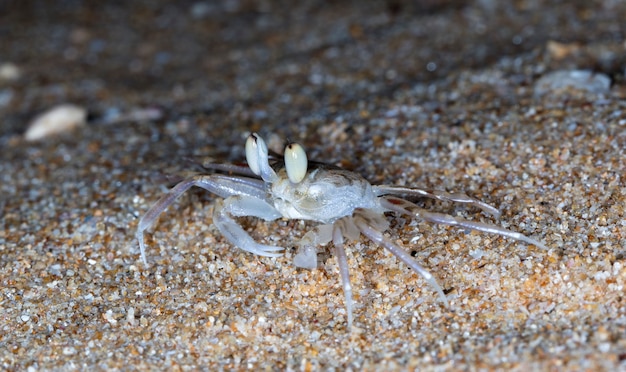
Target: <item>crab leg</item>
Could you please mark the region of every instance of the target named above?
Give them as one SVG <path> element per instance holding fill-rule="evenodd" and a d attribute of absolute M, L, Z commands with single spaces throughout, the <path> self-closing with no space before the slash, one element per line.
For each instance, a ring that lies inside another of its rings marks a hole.
<path fill-rule="evenodd" d="M 432 274 L 419 264 L 406 252 L 400 247 L 384 236 L 382 232 L 374 228 L 363 219 L 359 218 L 355 218 L 355 222 L 359 228 L 362 234 L 369 238 L 372 241 L 382 246 L 423 277 L 438 294 L 441 300 L 446 305 L 444 306 L 449 307 L 448 301 L 442 289 Z"/>
<path fill-rule="evenodd" d="M 308 231 L 298 243 L 300 247 L 298 252 L 294 257 L 293 261 L 294 265 L 301 268 L 312 269 L 317 268 L 317 251 L 316 247 L 319 245 L 324 245 L 328 243 L 332 240 L 333 228 L 333 224 L 317 225 L 313 230 Z"/>
<path fill-rule="evenodd" d="M 495 225 L 476 221 L 471 221 L 441 213 L 433 212 L 428 211 L 406 200 L 394 197 L 381 197 L 381 205 L 388 210 L 415 216 L 420 217 L 426 221 L 438 224 L 442 224 L 461 227 L 484 232 L 499 235 L 534 245 L 543 249 L 548 250 L 547 246 L 537 240 L 528 237 L 523 234 L 499 227 Z"/>
<path fill-rule="evenodd" d="M 251 216 L 261 218 L 267 221 L 274 220 L 282 216 L 276 209 L 264 200 L 249 196 L 239 195 L 235 195 L 225 199 L 223 202 L 217 200 L 213 215 L 213 222 L 221 233 L 232 243 L 239 248 L 243 250 L 257 255 L 273 257 L 281 256 L 282 247 L 266 245 L 255 242 L 232 217 Z"/>
<path fill-rule="evenodd" d="M 255 173 L 247 166 L 235 165 L 231 164 L 211 163 L 204 163 L 200 165 L 205 169 L 220 171 L 243 176 L 250 177 L 256 177 Z"/>
<path fill-rule="evenodd" d="M 374 192 L 377 196 L 388 195 L 403 195 L 417 197 L 425 197 L 442 201 L 450 201 L 452 202 L 466 204 L 477 207 L 489 214 L 495 217 L 499 217 L 501 213 L 498 209 L 477 199 L 468 196 L 462 193 L 452 193 L 436 190 L 428 190 L 416 188 L 411 188 L 399 186 L 393 186 L 380 185 L 372 187 Z"/>
<path fill-rule="evenodd" d="M 349 268 L 347 260 L 347 256 L 344 247 L 344 238 L 340 226 L 335 225 L 333 231 L 333 242 L 335 254 L 337 258 L 338 265 L 342 283 L 344 294 L 348 325 L 349 330 L 351 328 L 353 321 L 353 293 L 349 273 Z"/>
<path fill-rule="evenodd" d="M 139 221 L 136 236 L 139 243 L 142 261 L 147 265 L 147 260 L 145 252 L 145 246 L 143 234 L 156 220 L 160 214 L 166 210 L 175 200 L 193 186 L 201 187 L 213 193 L 222 197 L 227 197 L 233 195 L 245 195 L 256 198 L 265 199 L 264 183 L 260 180 L 250 178 L 238 177 L 232 177 L 224 175 L 196 175 L 183 180 L 171 189 L 153 205 Z"/>

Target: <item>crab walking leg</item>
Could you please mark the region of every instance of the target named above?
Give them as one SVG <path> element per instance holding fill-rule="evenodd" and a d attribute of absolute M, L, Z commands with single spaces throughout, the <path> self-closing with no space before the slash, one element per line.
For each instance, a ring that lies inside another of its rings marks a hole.
<path fill-rule="evenodd" d="M 425 197 L 438 200 L 466 204 L 477 207 L 489 214 L 495 217 L 499 217 L 501 213 L 498 209 L 477 199 L 468 196 L 462 193 L 449 193 L 444 191 L 432 190 L 428 190 L 398 186 L 392 186 L 381 185 L 372 187 L 376 195 L 380 196 L 388 194 L 393 195 L 402 195 L 418 197 Z"/>
<path fill-rule="evenodd" d="M 249 177 L 256 177 L 255 173 L 247 166 L 234 165 L 230 164 L 210 163 L 201 163 L 202 168 L 209 170 L 213 170 L 225 172 L 229 172 L 230 174 L 234 174 Z"/>
<path fill-rule="evenodd" d="M 344 247 L 344 240 L 343 235 L 339 226 L 335 225 L 333 232 L 333 242 L 335 254 L 337 258 L 338 265 L 342 283 L 344 294 L 348 325 L 349 330 L 352 326 L 353 320 L 353 293 L 349 273 L 349 268 L 347 260 L 347 256 Z"/>
<path fill-rule="evenodd" d="M 156 220 L 160 214 L 166 210 L 175 200 L 193 186 L 201 187 L 213 193 L 223 197 L 227 197 L 233 195 L 246 195 L 257 198 L 265 198 L 264 185 L 262 181 L 250 178 L 233 177 L 220 175 L 213 175 L 205 176 L 196 175 L 183 180 L 171 189 L 153 205 L 139 221 L 136 234 L 136 238 L 139 244 L 142 262 L 147 265 L 147 260 L 145 252 L 145 246 L 143 234 Z"/>
<path fill-rule="evenodd" d="M 374 242 L 382 246 L 402 261 L 408 266 L 414 270 L 424 278 L 438 294 L 441 300 L 446 305 L 444 306 L 449 307 L 448 301 L 442 289 L 432 274 L 420 265 L 407 253 L 399 246 L 395 244 L 390 240 L 384 237 L 384 235 L 379 231 L 375 229 L 363 220 L 359 219 L 354 219 L 361 232 L 364 235 Z"/>
<path fill-rule="evenodd" d="M 428 211 L 412 203 L 402 199 L 391 197 L 385 197 L 381 199 L 381 204 L 384 208 L 404 214 L 413 215 L 421 218 L 428 222 L 453 226 L 457 226 L 470 229 L 503 236 L 519 241 L 525 242 L 536 246 L 543 249 L 548 250 L 549 248 L 544 244 L 523 234 L 499 227 L 495 225 L 476 221 L 471 221 L 441 213 L 433 212 Z"/>
<path fill-rule="evenodd" d="M 306 233 L 298 243 L 299 247 L 299 251 L 294 257 L 293 262 L 296 267 L 311 269 L 317 268 L 317 251 L 316 247 L 320 245 L 324 245 L 328 243 L 332 240 L 333 226 L 332 224 L 326 224 L 324 225 L 319 225 Z"/>
<path fill-rule="evenodd" d="M 233 244 L 244 251 L 263 256 L 275 257 L 282 256 L 281 252 L 284 248 L 277 246 L 264 245 L 256 242 L 250 236 L 231 216 L 237 217 L 244 216 L 251 216 L 261 218 L 267 221 L 274 220 L 282 216 L 276 209 L 265 201 L 251 196 L 236 195 L 227 198 L 222 202 L 217 200 L 213 216 L 213 222 L 221 233 Z"/>

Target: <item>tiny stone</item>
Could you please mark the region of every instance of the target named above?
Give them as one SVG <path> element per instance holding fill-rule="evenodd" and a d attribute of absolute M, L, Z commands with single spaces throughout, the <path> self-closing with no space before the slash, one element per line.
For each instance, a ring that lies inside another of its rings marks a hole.
<path fill-rule="evenodd" d="M 597 94 L 609 93 L 611 80 L 607 75 L 586 70 L 563 70 L 549 73 L 540 78 L 535 84 L 535 94 L 539 96 L 550 93 L 552 94 L 560 92 L 568 88 L 575 89 Z"/>
<path fill-rule="evenodd" d="M 76 349 L 73 347 L 64 347 L 62 351 L 64 355 L 72 355 L 76 354 Z"/>
<path fill-rule="evenodd" d="M 8 81 L 13 81 L 18 80 L 21 76 L 21 72 L 18 66 L 12 63 L 4 63 L 0 65 L 0 82 L 1 80 Z"/>
<path fill-rule="evenodd" d="M 83 108 L 75 105 L 68 104 L 64 104 L 55 107 L 37 116 L 30 124 L 24 136 L 27 141 L 35 141 L 43 139 L 50 136 L 74 129 L 86 124 L 87 111 Z"/>

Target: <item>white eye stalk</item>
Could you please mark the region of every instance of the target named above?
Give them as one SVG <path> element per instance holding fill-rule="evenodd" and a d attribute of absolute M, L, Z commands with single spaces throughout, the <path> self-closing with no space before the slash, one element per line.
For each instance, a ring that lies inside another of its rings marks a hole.
<path fill-rule="evenodd" d="M 257 133 L 252 133 L 247 139 L 245 147 L 246 158 L 249 167 L 255 175 L 260 175 L 265 182 L 272 183 L 277 181 L 278 177 L 270 165 L 269 162 L 268 148 L 263 139 Z"/>
<path fill-rule="evenodd" d="M 254 134 L 250 134 L 246 141 L 245 148 L 245 152 L 246 160 L 250 169 L 251 169 L 254 174 L 260 175 L 260 171 L 258 151 L 257 139 Z"/>
<path fill-rule="evenodd" d="M 306 176 L 308 163 L 307 157 L 303 147 L 297 143 L 291 143 L 286 146 L 284 154 L 284 159 L 286 171 L 289 179 L 292 183 L 300 183 L 304 178 Z"/>

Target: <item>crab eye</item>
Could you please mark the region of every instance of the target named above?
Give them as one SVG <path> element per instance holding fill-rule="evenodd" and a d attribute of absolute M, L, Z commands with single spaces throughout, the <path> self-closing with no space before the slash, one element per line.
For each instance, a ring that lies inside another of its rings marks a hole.
<path fill-rule="evenodd" d="M 292 183 L 297 183 L 301 182 L 304 178 L 306 174 L 307 170 L 307 157 L 303 147 L 299 144 L 295 143 L 291 143 L 286 146 L 284 154 L 284 158 L 286 171 L 289 179 Z"/>
<path fill-rule="evenodd" d="M 257 147 L 258 147 L 257 142 L 257 137 L 256 133 L 254 133 L 249 135 L 246 141 L 245 148 L 246 161 L 247 161 L 249 167 L 254 174 L 260 175 L 259 157 Z"/>

